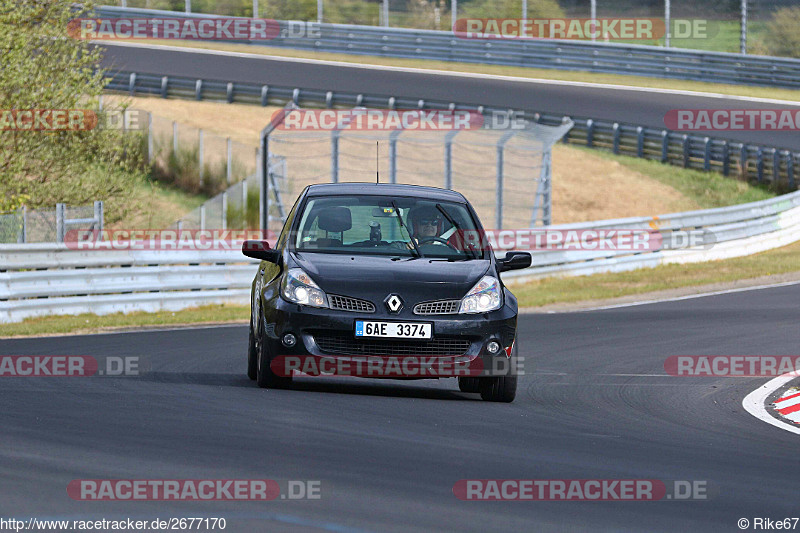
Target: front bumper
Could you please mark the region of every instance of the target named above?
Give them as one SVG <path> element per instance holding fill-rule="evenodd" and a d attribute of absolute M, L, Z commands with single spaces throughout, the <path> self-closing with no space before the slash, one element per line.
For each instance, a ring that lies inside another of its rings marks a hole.
<path fill-rule="evenodd" d="M 515 336 L 517 316 L 516 308 L 507 304 L 498 310 L 484 314 L 434 315 L 397 315 L 386 312 L 362 313 L 303 306 L 287 302 L 275 294 L 264 306 L 265 342 L 273 359 L 282 356 L 313 356 L 318 362 L 329 361 L 328 367 L 367 368 L 352 362 L 373 358 L 393 358 L 399 361 L 404 369 L 412 369 L 409 375 L 365 373 L 352 373 L 363 377 L 418 378 L 450 377 L 446 369 L 453 367 L 459 376 L 468 365 L 470 376 L 506 375 L 513 370 L 509 362 Z M 425 322 L 433 324 L 432 339 L 427 341 L 392 339 L 355 338 L 355 323 L 358 319 L 381 321 Z M 281 340 L 290 332 L 297 340 L 294 346 L 288 347 Z M 492 355 L 486 347 L 492 341 L 499 342 L 501 349 Z"/>

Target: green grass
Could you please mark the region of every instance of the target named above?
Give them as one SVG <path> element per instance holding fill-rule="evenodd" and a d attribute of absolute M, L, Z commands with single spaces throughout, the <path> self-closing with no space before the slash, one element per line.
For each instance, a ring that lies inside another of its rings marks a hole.
<path fill-rule="evenodd" d="M 688 169 L 666 164 L 656 161 L 621 155 L 574 145 L 569 146 L 616 162 L 630 169 L 638 172 L 673 188 L 697 203 L 703 209 L 707 209 L 751 202 L 767 199 L 776 196 L 767 186 L 752 184 L 738 180 L 733 177 L 726 177 L 719 173 Z"/>
<path fill-rule="evenodd" d="M 173 312 L 165 311 L 152 313 L 136 312 L 127 314 L 119 313 L 100 316 L 92 314 L 84 314 L 73 316 L 54 316 L 31 318 L 19 323 L 5 324 L 0 325 L 0 337 L 23 336 L 74 333 L 94 333 L 117 328 L 150 326 L 155 327 L 194 323 L 218 323 L 247 320 L 249 316 L 249 309 L 244 306 L 222 305 L 211 305 Z"/>
<path fill-rule="evenodd" d="M 599 274 L 588 276 L 548 278 L 512 285 L 511 290 L 517 296 L 520 307 L 535 307 L 556 303 L 567 303 L 612 298 L 661 290 L 704 285 L 800 271 L 800 242 L 785 247 L 745 257 L 682 265 L 677 264 L 665 265 L 650 269 L 640 269 L 628 272 Z"/>

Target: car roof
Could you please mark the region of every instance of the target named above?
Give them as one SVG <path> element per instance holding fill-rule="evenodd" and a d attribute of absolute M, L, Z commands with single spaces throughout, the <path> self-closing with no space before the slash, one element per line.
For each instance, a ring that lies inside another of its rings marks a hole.
<path fill-rule="evenodd" d="M 404 184 L 379 184 L 368 182 L 346 182 L 342 183 L 316 184 L 308 186 L 308 196 L 351 195 L 399 196 L 414 197 L 436 200 L 466 203 L 465 197 L 459 192 L 438 188 Z"/>

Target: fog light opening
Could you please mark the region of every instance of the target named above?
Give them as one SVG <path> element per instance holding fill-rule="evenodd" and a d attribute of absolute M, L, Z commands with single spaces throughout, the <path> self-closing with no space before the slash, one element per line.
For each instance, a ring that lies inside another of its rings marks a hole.
<path fill-rule="evenodd" d="M 500 350 L 500 344 L 496 341 L 490 341 L 487 345 L 487 349 L 489 353 L 494 354 L 498 353 Z"/>
<path fill-rule="evenodd" d="M 296 344 L 297 340 L 295 336 L 291 333 L 286 333 L 282 338 L 282 344 L 287 347 L 290 348 L 294 346 Z"/>

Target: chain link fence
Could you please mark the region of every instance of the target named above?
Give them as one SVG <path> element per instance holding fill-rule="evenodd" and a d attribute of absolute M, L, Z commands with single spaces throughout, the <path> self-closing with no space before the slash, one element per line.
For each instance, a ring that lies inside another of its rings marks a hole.
<path fill-rule="evenodd" d="M 79 229 L 103 230 L 103 201 L 96 201 L 93 205 L 83 206 L 68 206 L 58 203 L 54 209 L 29 209 L 23 207 L 15 212 L 0 214 L 0 243 L 4 244 L 19 243 L 44 243 L 63 242 L 67 231 Z"/>

